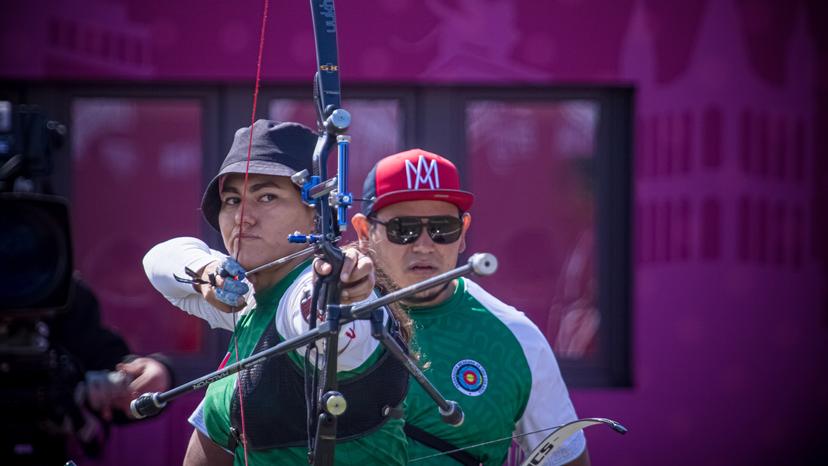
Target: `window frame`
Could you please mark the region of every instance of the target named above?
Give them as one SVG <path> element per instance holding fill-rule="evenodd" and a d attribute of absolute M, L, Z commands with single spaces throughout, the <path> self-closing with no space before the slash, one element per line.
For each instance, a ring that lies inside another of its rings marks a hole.
<path fill-rule="evenodd" d="M 468 185 L 470 170 L 466 137 L 466 108 L 470 102 L 485 100 L 509 102 L 553 102 L 571 100 L 589 100 L 598 103 L 599 115 L 595 144 L 596 182 L 596 240 L 598 263 L 598 306 L 601 317 L 599 354 L 594 361 L 557 358 L 565 380 L 570 388 L 623 388 L 632 386 L 631 338 L 633 269 L 632 264 L 632 210 L 633 162 L 632 144 L 634 88 L 627 86 L 577 86 L 563 85 L 549 87 L 533 86 L 519 87 L 443 87 L 422 89 L 418 102 L 418 139 L 422 145 L 449 157 L 457 163 L 463 184 Z M 429 114 L 425 107 L 439 109 L 433 114 L 445 116 L 443 121 Z"/>
<path fill-rule="evenodd" d="M 596 222 L 598 254 L 598 303 L 602 318 L 600 355 L 594 362 L 559 359 L 560 370 L 571 388 L 602 387 L 631 387 L 633 378 L 631 367 L 632 274 L 632 179 L 633 175 L 632 134 L 634 90 L 628 86 L 585 85 L 513 86 L 416 86 L 369 84 L 345 84 L 345 98 L 364 99 L 399 99 L 403 124 L 401 136 L 404 147 L 421 147 L 446 156 L 457 163 L 463 180 L 467 182 L 469 162 L 466 150 L 465 109 L 469 102 L 481 100 L 526 101 L 592 100 L 598 103 L 600 111 L 596 141 L 597 197 Z M 170 99 L 193 98 L 201 102 L 204 159 L 202 165 L 202 188 L 210 182 L 231 143 L 236 129 L 250 123 L 252 86 L 247 85 L 167 83 L 112 83 L 48 81 L 44 82 L 0 81 L 3 96 L 17 103 L 40 104 L 52 118 L 68 123 L 73 98 L 127 98 Z M 200 375 L 213 369 L 226 350 L 230 332 L 211 331 L 204 322 L 204 349 L 198 354 L 173 357 L 180 380 Z M 265 118 L 269 110 L 265 103 L 274 98 L 313 99 L 310 84 L 271 83 L 261 88 L 256 118 Z M 67 197 L 71 195 L 71 160 L 68 155 L 71 144 L 67 143 L 55 156 L 52 180 L 56 193 Z M 211 246 L 221 249 L 221 236 L 203 221 L 200 234 Z"/>

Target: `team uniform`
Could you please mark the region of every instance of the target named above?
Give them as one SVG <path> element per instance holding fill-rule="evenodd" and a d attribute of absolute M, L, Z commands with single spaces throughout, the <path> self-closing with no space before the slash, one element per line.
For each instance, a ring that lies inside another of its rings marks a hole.
<path fill-rule="evenodd" d="M 284 464 L 307 465 L 306 411 L 302 370 L 305 361 L 297 351 L 273 357 L 246 370 L 212 383 L 208 388 L 204 399 L 190 419 L 194 427 L 235 456 L 235 464 L 244 464 L 244 452 L 239 435 L 241 430 L 240 415 L 243 408 L 250 464 Z M 336 464 L 347 465 L 383 464 L 400 465 L 407 463 L 407 441 L 402 429 L 403 421 L 392 416 L 368 415 L 384 410 L 374 404 L 385 402 L 397 406 L 405 394 L 405 372 L 371 336 L 370 325 L 367 321 L 356 321 L 343 326 L 340 333 L 338 366 L 340 389 L 348 400 L 349 408 L 341 418 L 335 455 Z M 235 327 L 240 359 L 308 331 L 308 324 L 302 310 L 302 302 L 306 300 L 312 281 L 309 263 L 305 262 L 293 270 L 278 283 L 247 298 L 248 306 L 236 315 L 238 322 Z M 233 315 L 217 310 L 189 285 L 176 282 L 172 276 L 181 272 L 185 266 L 197 271 L 209 263 L 227 257 L 194 238 L 178 238 L 155 246 L 144 258 L 145 270 L 154 287 L 172 303 L 186 312 L 204 319 L 213 327 L 234 330 Z M 236 361 L 233 341 L 225 362 L 230 365 Z M 240 403 L 237 380 L 240 375 L 243 397 Z M 319 341 L 320 359 L 324 354 L 324 345 Z"/>
<path fill-rule="evenodd" d="M 446 398 L 457 401 L 466 415 L 462 426 L 454 427 L 442 422 L 435 404 L 419 385 L 412 381 L 406 403 L 406 422 L 458 448 L 556 426 L 576 419 L 575 411 L 551 348 L 536 326 L 521 312 L 492 296 L 471 280 L 461 278 L 455 291 L 449 299 L 434 307 L 413 308 L 408 312 L 415 323 L 414 350 L 419 352 L 424 373 Z M 511 443 L 507 440 L 475 447 L 466 450 L 475 460 L 487 465 L 502 465 Z M 563 464 L 577 458 L 585 450 L 585 436 L 580 431 L 550 457 L 547 464 Z M 409 439 L 409 455 L 412 460 L 440 453 L 413 439 Z M 551 430 L 519 437 L 517 441 L 525 452 L 531 451 Z M 446 455 L 430 457 L 425 464 L 458 465 L 457 461 Z"/>

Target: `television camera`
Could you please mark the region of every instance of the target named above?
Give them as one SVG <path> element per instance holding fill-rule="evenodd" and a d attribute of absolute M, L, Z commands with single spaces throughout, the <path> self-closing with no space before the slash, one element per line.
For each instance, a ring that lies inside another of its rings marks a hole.
<path fill-rule="evenodd" d="M 9 101 L 0 101 L 0 262 L 5 270 L 0 279 L 0 410 L 3 414 L 0 424 L 0 464 L 42 464 L 53 459 L 65 460 L 64 445 L 67 438 L 74 437 L 89 454 L 100 448 L 101 422 L 90 413 L 96 400 L 106 399 L 107 393 L 129 382 L 120 373 L 105 371 L 86 371 L 82 362 L 54 337 L 56 326 L 63 325 L 61 318 L 71 311 L 78 285 L 74 277 L 69 208 L 66 199 L 51 194 L 50 181 L 54 157 L 67 139 L 67 126 L 49 118 L 36 106 L 13 106 Z"/>

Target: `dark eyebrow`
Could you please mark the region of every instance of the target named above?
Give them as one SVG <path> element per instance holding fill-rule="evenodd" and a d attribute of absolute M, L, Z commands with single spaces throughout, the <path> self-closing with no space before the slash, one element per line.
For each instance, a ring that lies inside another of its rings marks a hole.
<path fill-rule="evenodd" d="M 260 190 L 266 188 L 270 187 L 282 190 L 286 189 L 273 181 L 264 181 L 266 182 L 257 183 L 250 186 L 249 191 L 252 193 Z M 225 183 L 222 193 L 230 193 L 239 194 L 239 189 L 227 183 Z"/>
<path fill-rule="evenodd" d="M 251 185 L 249 191 L 252 193 L 268 187 L 272 187 L 281 190 L 285 189 L 278 184 L 272 181 L 267 181 Z"/>

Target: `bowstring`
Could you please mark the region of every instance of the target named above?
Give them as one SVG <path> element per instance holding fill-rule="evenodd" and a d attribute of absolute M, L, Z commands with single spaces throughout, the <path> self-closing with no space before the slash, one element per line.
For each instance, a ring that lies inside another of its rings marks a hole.
<path fill-rule="evenodd" d="M 236 262 L 240 256 L 242 244 L 242 233 L 244 222 L 244 214 L 246 203 L 245 199 L 247 191 L 252 150 L 252 142 L 261 77 L 261 70 L 263 58 L 263 53 L 269 5 L 269 0 L 262 0 L 264 1 L 256 68 L 256 75 L 254 88 L 247 156 L 242 192 L 239 225 L 239 232 L 237 236 Z M 244 455 L 244 465 L 248 466 L 248 451 L 246 431 L 245 414 L 243 397 L 242 376 L 241 372 L 237 378 L 237 392 L 239 396 L 240 413 L 242 430 L 241 435 L 241 439 Z M 233 313 L 234 333 L 234 348 L 236 356 L 236 361 L 239 361 L 239 352 L 235 313 Z"/>
<path fill-rule="evenodd" d="M 468 445 L 458 448 L 425 456 L 414 458 L 409 460 L 409 463 L 427 460 L 432 458 L 451 454 L 452 453 L 463 451 L 478 447 L 509 440 L 513 440 L 538 433 L 554 429 L 557 429 L 564 426 L 564 424 L 554 426 L 510 436 Z"/>

